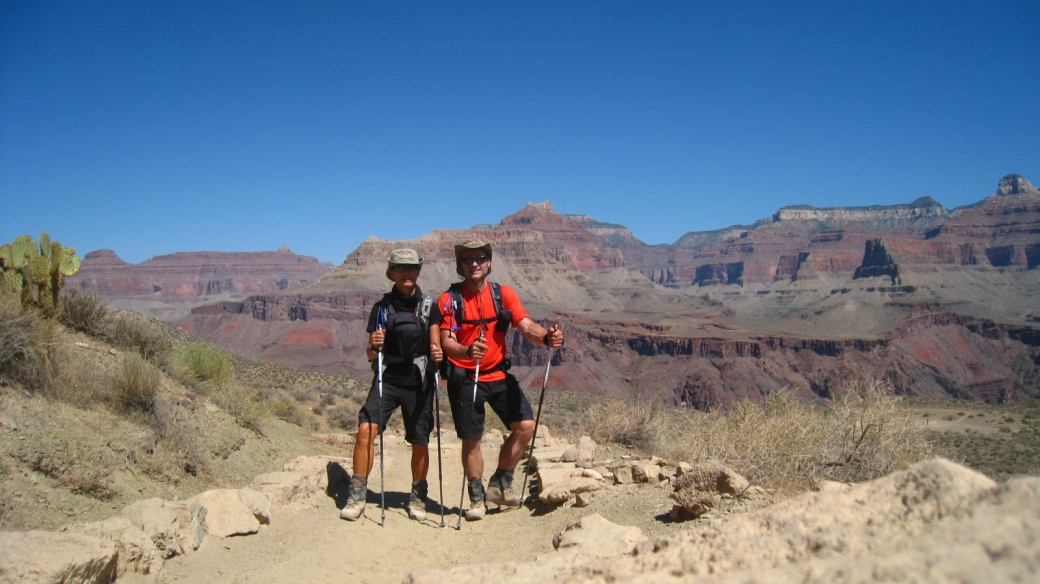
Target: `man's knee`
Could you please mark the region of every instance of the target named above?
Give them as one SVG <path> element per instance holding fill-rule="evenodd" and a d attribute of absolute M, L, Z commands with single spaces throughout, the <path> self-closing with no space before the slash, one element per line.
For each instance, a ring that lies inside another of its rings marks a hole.
<path fill-rule="evenodd" d="M 375 436 L 377 436 L 379 432 L 379 425 L 375 423 L 366 422 L 359 424 L 356 440 L 358 444 L 366 444 L 374 440 Z"/>
<path fill-rule="evenodd" d="M 516 434 L 517 438 L 524 441 L 527 441 L 531 439 L 535 430 L 535 422 L 532 420 L 524 420 L 510 424 L 511 431 Z"/>

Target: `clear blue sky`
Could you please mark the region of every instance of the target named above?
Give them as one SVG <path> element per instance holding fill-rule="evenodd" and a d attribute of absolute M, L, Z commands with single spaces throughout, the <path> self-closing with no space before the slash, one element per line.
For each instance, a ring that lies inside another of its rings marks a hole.
<path fill-rule="evenodd" d="M 170 252 L 271 250 L 283 245 L 337 264 L 367 236 L 408 239 L 438 228 L 459 228 L 496 221 L 527 203 L 551 200 L 557 210 L 626 225 L 647 243 L 671 243 L 687 232 L 755 221 L 791 203 L 821 206 L 905 203 L 929 195 L 950 208 L 981 200 L 1009 172 L 1040 183 L 1040 1 L 967 2 L 323 2 L 61 2 L 0 0 L 0 241 L 45 230 L 81 252 L 108 247 L 132 263 Z"/>

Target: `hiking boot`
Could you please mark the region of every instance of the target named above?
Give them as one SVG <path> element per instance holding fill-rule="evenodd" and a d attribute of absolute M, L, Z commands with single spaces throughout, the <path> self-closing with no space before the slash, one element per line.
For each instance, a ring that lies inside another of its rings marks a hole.
<path fill-rule="evenodd" d="M 345 506 L 340 512 L 340 518 L 351 521 L 357 520 L 364 512 L 366 504 L 367 492 L 367 487 L 352 487 Z"/>
<path fill-rule="evenodd" d="M 486 506 L 483 500 L 470 502 L 471 504 L 465 515 L 467 521 L 476 521 L 484 518 L 486 511 Z"/>
<path fill-rule="evenodd" d="M 496 485 L 492 485 L 487 488 L 486 495 L 486 502 L 489 504 L 495 504 L 499 506 L 518 507 L 523 503 L 518 494 L 513 491 L 511 487 L 502 488 Z"/>
<path fill-rule="evenodd" d="M 485 496 L 485 491 L 482 482 L 480 478 L 473 478 L 469 480 L 468 486 L 471 503 L 470 507 L 466 512 L 466 518 L 469 522 L 483 519 L 486 513 Z"/>
<path fill-rule="evenodd" d="M 420 498 L 413 492 L 410 496 L 409 503 L 407 507 L 409 518 L 418 521 L 424 521 L 427 517 L 425 502 L 425 500 Z"/>

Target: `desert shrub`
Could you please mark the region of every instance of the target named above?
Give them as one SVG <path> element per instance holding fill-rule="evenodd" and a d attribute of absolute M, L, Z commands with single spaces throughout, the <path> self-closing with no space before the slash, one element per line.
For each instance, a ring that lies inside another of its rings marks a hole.
<path fill-rule="evenodd" d="M 274 417 L 278 418 L 301 427 L 305 426 L 309 417 L 306 410 L 293 401 L 282 398 L 278 398 L 269 402 L 270 412 Z"/>
<path fill-rule="evenodd" d="M 802 489 L 818 479 L 851 482 L 870 480 L 908 466 L 927 457 L 931 451 L 922 428 L 914 422 L 909 412 L 892 393 L 890 384 L 874 380 L 866 380 L 838 392 L 829 413 L 818 407 L 797 403 L 793 392 L 785 389 L 769 395 L 763 404 L 743 400 L 727 413 L 696 413 L 685 415 L 684 427 L 673 440 L 667 455 L 692 462 L 715 459 L 727 464 L 755 483 L 768 485 L 788 492 Z"/>
<path fill-rule="evenodd" d="M 153 412 L 155 399 L 160 387 L 161 379 L 161 372 L 151 363 L 135 352 L 129 351 L 123 354 L 121 369 L 115 377 L 113 386 L 117 404 L 126 411 L 133 412 Z"/>
<path fill-rule="evenodd" d="M 579 424 L 580 432 L 588 435 L 597 441 L 615 443 L 635 448 L 652 453 L 659 453 L 673 427 L 663 414 L 663 406 L 656 402 L 635 402 L 623 400 L 613 400 L 589 405 L 582 413 Z"/>
<path fill-rule="evenodd" d="M 330 427 L 351 431 L 357 430 L 357 409 L 342 405 L 337 407 L 330 407 L 328 410 L 328 423 Z"/>
<path fill-rule="evenodd" d="M 87 406 L 97 403 L 113 403 L 113 372 L 106 368 L 104 360 L 95 358 L 88 349 L 82 349 L 63 342 L 54 349 L 54 361 L 60 365 L 46 395 L 53 399 L 81 406 Z"/>
<path fill-rule="evenodd" d="M 222 385 L 231 380 L 233 373 L 231 361 L 222 349 L 212 344 L 200 342 L 178 347 L 173 356 L 174 367 L 181 378 L 192 382 L 208 382 L 214 385 Z"/>
<path fill-rule="evenodd" d="M 66 326 L 84 333 L 93 337 L 103 337 L 105 333 L 105 326 L 109 311 L 107 305 L 103 303 L 94 291 L 84 292 L 73 288 L 62 297 L 57 307 L 57 318 Z"/>
<path fill-rule="evenodd" d="M 210 396 L 213 402 L 231 415 L 239 425 L 255 432 L 261 433 L 260 421 L 270 413 L 270 403 L 264 399 L 257 390 L 230 383 L 221 386 L 214 390 Z"/>
<path fill-rule="evenodd" d="M 58 343 L 59 327 L 53 320 L 45 318 L 42 314 L 30 307 L 24 309 L 18 297 L 12 294 L 0 293 L 0 375 L 10 381 L 19 383 L 27 389 L 34 391 L 48 390 L 55 374 L 55 365 L 54 352 Z"/>
<path fill-rule="evenodd" d="M 129 313 L 123 313 L 107 320 L 104 332 L 104 338 L 114 345 L 124 350 L 133 350 L 154 363 L 163 363 L 172 346 L 170 339 L 165 335 L 161 325 L 151 322 L 145 317 Z"/>
<path fill-rule="evenodd" d="M 150 457 L 141 457 L 138 462 L 150 475 L 167 476 L 175 480 L 183 473 L 198 475 L 207 470 L 207 460 L 203 453 L 199 430 L 188 411 L 173 401 L 159 398 L 154 401 L 153 417 L 155 425 L 157 442 L 154 454 Z"/>

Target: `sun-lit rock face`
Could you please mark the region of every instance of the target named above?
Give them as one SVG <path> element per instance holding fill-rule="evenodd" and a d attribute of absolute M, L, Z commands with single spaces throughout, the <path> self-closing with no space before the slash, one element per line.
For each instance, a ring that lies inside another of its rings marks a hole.
<path fill-rule="evenodd" d="M 320 262 L 315 257 L 297 255 L 285 248 L 274 252 L 181 252 L 154 257 L 139 264 L 130 264 L 122 260 L 111 250 L 96 250 L 85 255 L 80 272 L 69 280 L 71 285 L 84 290 L 93 290 L 106 297 L 130 297 L 141 296 L 170 301 L 190 299 L 227 293 L 240 296 L 283 290 L 311 282 L 333 268 L 330 264 Z"/>

